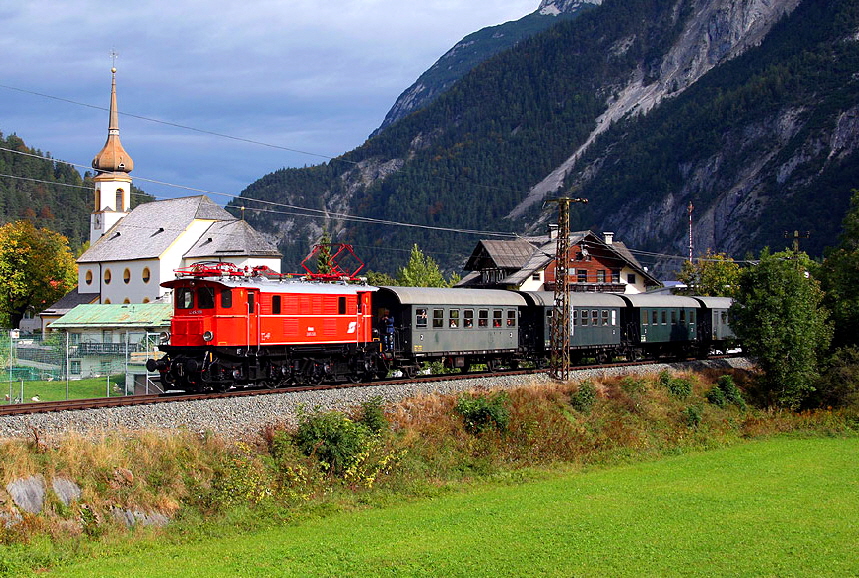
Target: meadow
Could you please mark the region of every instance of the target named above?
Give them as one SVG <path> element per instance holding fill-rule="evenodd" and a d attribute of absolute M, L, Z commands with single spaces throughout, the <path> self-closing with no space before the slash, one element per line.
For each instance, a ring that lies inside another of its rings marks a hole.
<path fill-rule="evenodd" d="M 477 484 L 460 492 L 393 506 L 332 515 L 245 534 L 234 530 L 223 536 L 209 536 L 189 544 L 149 543 L 132 552 L 92 559 L 50 572 L 55 576 L 405 576 L 842 576 L 858 575 L 859 511 L 859 438 L 798 438 L 784 436 L 714 451 L 669 457 L 650 462 L 582 471 L 533 471 Z"/>

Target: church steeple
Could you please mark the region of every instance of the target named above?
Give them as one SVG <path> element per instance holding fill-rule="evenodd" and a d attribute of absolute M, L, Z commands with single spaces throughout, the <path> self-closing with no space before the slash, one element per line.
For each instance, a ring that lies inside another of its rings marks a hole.
<path fill-rule="evenodd" d="M 116 67 L 111 69 L 112 75 L 108 135 L 104 146 L 94 158 L 92 164 L 97 173 L 94 178 L 95 188 L 95 197 L 94 210 L 91 216 L 91 227 L 90 242 L 94 243 L 111 227 L 130 211 L 131 198 L 130 193 L 132 180 L 129 174 L 133 168 L 133 161 L 120 142 L 116 90 Z"/>

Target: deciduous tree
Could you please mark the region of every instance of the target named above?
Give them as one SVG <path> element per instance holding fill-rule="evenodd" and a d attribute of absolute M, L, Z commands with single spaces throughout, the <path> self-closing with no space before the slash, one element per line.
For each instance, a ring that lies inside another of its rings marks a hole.
<path fill-rule="evenodd" d="M 705 296 L 731 296 L 740 274 L 740 267 L 731 257 L 723 253 L 713 253 L 709 250 L 695 262 L 685 261 L 678 276 L 678 280 L 686 284 L 688 288 L 684 293 Z"/>
<path fill-rule="evenodd" d="M 0 313 L 12 327 L 17 327 L 26 311 L 31 307 L 38 311 L 56 301 L 76 285 L 76 264 L 69 247 L 67 237 L 45 228 L 37 229 L 30 221 L 17 221 L 0 227 Z"/>
<path fill-rule="evenodd" d="M 737 300 L 731 309 L 732 326 L 746 349 L 758 362 L 763 372 L 760 384 L 765 404 L 797 408 L 813 390 L 821 356 L 826 352 L 831 339 L 831 327 L 828 322 L 828 313 L 822 305 L 823 293 L 817 281 L 807 274 L 813 264 L 805 253 L 784 252 L 771 254 L 765 249 L 761 255 L 759 264 L 742 271 L 735 296 Z"/>
<path fill-rule="evenodd" d="M 408 264 L 399 271 L 397 278 L 398 284 L 403 286 L 424 287 L 447 287 L 451 284 L 444 277 L 437 263 L 430 257 L 425 255 L 415 243 L 412 248 L 410 258 Z"/>

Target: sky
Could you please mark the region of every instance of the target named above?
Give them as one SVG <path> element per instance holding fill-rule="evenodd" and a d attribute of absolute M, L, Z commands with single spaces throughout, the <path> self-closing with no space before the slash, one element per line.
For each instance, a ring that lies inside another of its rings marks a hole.
<path fill-rule="evenodd" d="M 0 133 L 19 135 L 27 145 L 85 170 L 106 141 L 113 51 L 115 58 L 121 142 L 134 161 L 134 184 L 161 199 L 205 192 L 222 205 L 258 178 L 281 168 L 316 164 L 360 146 L 381 123 L 398 96 L 462 37 L 481 28 L 520 18 L 538 8 L 540 0 L 331 0 L 327 2 L 304 0 L 147 0 L 135 2 L 109 2 L 101 0 L 48 0 L 0 2 Z M 186 190 L 158 183 L 181 185 Z"/>

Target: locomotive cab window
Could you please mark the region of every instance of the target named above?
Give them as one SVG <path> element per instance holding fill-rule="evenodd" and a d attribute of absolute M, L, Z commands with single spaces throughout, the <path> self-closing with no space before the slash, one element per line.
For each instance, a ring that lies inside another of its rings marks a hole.
<path fill-rule="evenodd" d="M 220 295 L 220 299 L 221 303 L 220 304 L 222 309 L 230 309 L 232 306 L 232 293 L 231 289 L 227 288 L 222 290 Z"/>
<path fill-rule="evenodd" d="M 273 295 L 272 298 L 272 314 L 277 315 L 281 313 L 281 295 Z"/>
<path fill-rule="evenodd" d="M 416 311 L 416 321 L 415 326 L 419 328 L 423 328 L 427 327 L 427 308 L 417 308 Z"/>
<path fill-rule="evenodd" d="M 342 297 L 338 297 L 338 315 L 342 315 L 346 314 L 346 297 L 340 296 Z"/>
<path fill-rule="evenodd" d="M 194 305 L 194 297 L 193 290 L 189 288 L 181 287 L 176 290 L 175 301 L 175 309 L 192 309 Z"/>
<path fill-rule="evenodd" d="M 214 291 L 214 287 L 199 287 L 197 293 L 197 304 L 199 309 L 211 309 L 215 307 Z"/>
<path fill-rule="evenodd" d="M 254 313 L 255 311 L 255 294 L 252 292 L 248 291 L 247 295 L 247 299 L 248 313 Z"/>

